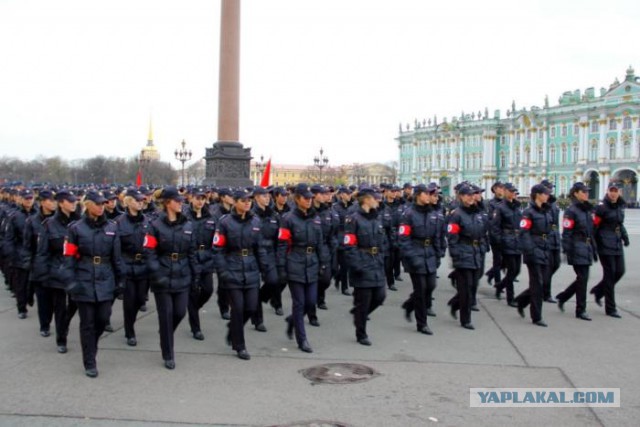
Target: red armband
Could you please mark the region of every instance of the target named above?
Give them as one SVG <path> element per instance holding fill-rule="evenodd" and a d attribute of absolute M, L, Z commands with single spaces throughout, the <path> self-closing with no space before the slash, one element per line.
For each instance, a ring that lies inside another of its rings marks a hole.
<path fill-rule="evenodd" d="M 447 232 L 450 234 L 459 234 L 461 230 L 459 224 L 455 223 L 449 223 L 447 227 Z"/>
<path fill-rule="evenodd" d="M 562 225 L 564 229 L 573 229 L 575 224 L 575 222 L 573 219 L 564 217 Z"/>
<path fill-rule="evenodd" d="M 155 249 L 157 246 L 157 240 L 154 235 L 146 234 L 143 243 L 143 247 L 146 249 Z"/>
<path fill-rule="evenodd" d="M 63 255 L 66 257 L 78 257 L 79 255 L 78 250 L 78 246 L 65 240 L 63 246 Z"/>
<path fill-rule="evenodd" d="M 343 243 L 345 246 L 353 246 L 357 245 L 357 236 L 354 234 L 345 234 L 344 238 Z"/>
<path fill-rule="evenodd" d="M 520 222 L 520 228 L 524 230 L 528 230 L 531 229 L 532 225 L 532 223 L 531 219 L 527 218 L 523 218 Z"/>
<path fill-rule="evenodd" d="M 401 236 L 410 236 L 411 234 L 411 226 L 404 224 L 398 228 L 398 235 Z"/>
<path fill-rule="evenodd" d="M 602 218 L 600 216 L 596 215 L 594 215 L 593 219 L 593 223 L 595 227 L 599 227 L 602 221 Z"/>
<path fill-rule="evenodd" d="M 289 229 L 285 228 L 281 228 L 279 229 L 278 238 L 279 240 L 288 241 L 292 240 L 291 239 L 291 233 Z"/>
<path fill-rule="evenodd" d="M 220 232 L 215 232 L 213 239 L 213 246 L 216 247 L 225 247 L 227 242 L 226 241 L 226 236 L 223 234 L 218 233 Z"/>

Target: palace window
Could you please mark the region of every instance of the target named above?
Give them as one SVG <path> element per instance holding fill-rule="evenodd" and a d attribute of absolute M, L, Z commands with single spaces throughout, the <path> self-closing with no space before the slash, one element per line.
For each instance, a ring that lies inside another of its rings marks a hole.
<path fill-rule="evenodd" d="M 518 149 L 516 149 L 514 159 L 515 157 L 515 163 L 516 165 L 520 164 L 520 150 Z"/>
<path fill-rule="evenodd" d="M 506 156 L 505 152 L 501 152 L 500 155 L 500 168 L 506 168 Z"/>
<path fill-rule="evenodd" d="M 561 136 L 566 137 L 568 133 L 568 128 L 566 124 L 562 126 L 561 131 Z"/>
<path fill-rule="evenodd" d="M 551 146 L 549 150 L 549 163 L 551 164 L 555 164 L 556 162 L 556 150 L 555 146 Z"/>
<path fill-rule="evenodd" d="M 555 138 L 556 134 L 556 126 L 554 125 L 555 126 L 551 126 L 550 130 L 550 134 L 551 138 Z"/>
<path fill-rule="evenodd" d="M 524 164 L 528 165 L 530 162 L 530 150 L 528 146 L 524 151 Z"/>
<path fill-rule="evenodd" d="M 615 159 L 616 157 L 616 145 L 615 140 L 611 139 L 609 142 L 609 159 Z"/>
<path fill-rule="evenodd" d="M 598 144 L 596 140 L 592 140 L 590 144 L 589 155 L 589 161 L 597 161 Z"/>
<path fill-rule="evenodd" d="M 623 129 L 631 129 L 632 125 L 632 122 L 631 117 L 627 116 L 623 118 Z"/>
<path fill-rule="evenodd" d="M 577 123 L 575 126 L 574 124 L 573 130 L 573 134 L 577 136 L 578 134 L 579 136 L 579 126 Z"/>
<path fill-rule="evenodd" d="M 543 138 L 543 132 L 544 132 L 542 128 L 538 130 L 538 138 L 542 140 Z"/>
<path fill-rule="evenodd" d="M 609 122 L 609 130 L 616 130 L 617 128 L 617 123 L 615 119 L 611 119 Z"/>
<path fill-rule="evenodd" d="M 560 179 L 560 194 L 566 194 L 567 192 L 567 180 L 565 176 L 561 176 Z"/>
<path fill-rule="evenodd" d="M 561 148 L 561 154 L 560 163 L 562 164 L 566 164 L 567 162 L 567 146 L 563 144 Z"/>
<path fill-rule="evenodd" d="M 573 145 L 573 156 L 572 160 L 575 162 L 579 161 L 578 160 L 579 152 L 579 147 L 577 143 Z"/>
<path fill-rule="evenodd" d="M 631 142 L 629 138 L 627 138 L 624 142 L 623 148 L 624 154 L 623 153 L 623 158 L 628 159 L 631 157 Z"/>
<path fill-rule="evenodd" d="M 595 133 L 599 131 L 599 125 L 597 120 L 593 120 L 591 123 L 591 132 Z"/>
<path fill-rule="evenodd" d="M 540 164 L 541 163 L 544 161 L 543 156 L 544 158 L 544 153 L 543 146 L 541 145 L 539 145 L 537 149 L 538 153 L 537 160 Z"/>

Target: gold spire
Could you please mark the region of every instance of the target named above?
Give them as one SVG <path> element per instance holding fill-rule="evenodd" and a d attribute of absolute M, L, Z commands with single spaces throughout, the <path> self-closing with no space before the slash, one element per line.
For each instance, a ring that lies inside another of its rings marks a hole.
<path fill-rule="evenodd" d="M 152 120 L 150 116 L 149 123 L 149 127 L 148 140 L 148 144 L 146 145 L 150 146 L 153 145 L 153 135 L 152 124 Z"/>

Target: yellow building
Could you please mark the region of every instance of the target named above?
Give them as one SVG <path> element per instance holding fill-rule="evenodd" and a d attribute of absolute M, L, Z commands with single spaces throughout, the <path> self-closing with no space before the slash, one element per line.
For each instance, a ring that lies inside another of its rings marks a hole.
<path fill-rule="evenodd" d="M 309 182 L 309 177 L 308 173 L 309 165 L 293 165 L 279 164 L 271 163 L 270 185 L 279 186 L 294 185 L 301 182 Z M 266 164 L 259 164 L 259 162 L 252 161 L 251 164 L 250 175 L 252 182 L 257 185 L 261 182 Z"/>
<path fill-rule="evenodd" d="M 141 149 L 140 156 L 142 159 L 149 160 L 160 160 L 160 154 L 157 148 L 154 144 L 153 139 L 152 122 L 150 117 L 149 124 L 149 131 L 148 136 L 147 145 Z"/>

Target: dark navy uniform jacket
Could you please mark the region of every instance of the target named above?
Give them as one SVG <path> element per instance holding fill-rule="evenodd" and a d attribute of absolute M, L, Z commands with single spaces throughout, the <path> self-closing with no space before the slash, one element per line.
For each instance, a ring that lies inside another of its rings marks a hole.
<path fill-rule="evenodd" d="M 29 269 L 29 263 L 25 264 L 24 247 L 24 235 L 25 225 L 27 218 L 37 213 L 37 210 L 33 207 L 28 211 L 26 211 L 21 207 L 17 209 L 8 217 L 4 239 L 5 243 L 4 244 L 5 255 L 10 262 L 11 266 L 15 268 L 25 269 Z"/>
<path fill-rule="evenodd" d="M 21 255 L 21 264 L 30 269 L 30 280 L 35 281 L 34 269 L 32 267 L 36 257 L 38 241 L 40 235 L 44 229 L 44 222 L 54 214 L 52 214 L 45 216 L 40 208 L 37 213 L 27 218 L 25 225 L 23 243 L 23 249 Z"/>
<path fill-rule="evenodd" d="M 439 265 L 439 260 L 443 257 L 446 246 L 444 240 L 445 218 L 443 214 L 432 205 L 418 205 L 413 203 L 402 213 L 398 230 L 398 239 L 402 261 L 407 272 L 417 274 L 426 274 L 435 273 Z"/>
<path fill-rule="evenodd" d="M 256 288 L 260 286 L 261 263 L 265 263 L 266 255 L 262 239 L 262 234 L 260 226 L 260 221 L 251 211 L 247 212 L 244 219 L 232 208 L 231 213 L 222 217 L 217 227 L 213 242 L 215 265 L 222 281 L 222 287 L 226 289 L 239 289 Z M 266 270 L 266 265 L 262 268 Z"/>
<path fill-rule="evenodd" d="M 530 202 L 529 206 L 524 210 L 520 225 L 520 244 L 524 257 L 524 264 L 550 264 L 551 260 L 550 251 L 551 251 L 550 238 L 552 231 L 553 219 L 551 206 L 545 202 L 540 208 L 534 202 Z"/>
<path fill-rule="evenodd" d="M 67 278 L 62 276 L 64 260 L 63 250 L 65 241 L 68 236 L 68 228 L 69 224 L 79 218 L 75 212 L 68 217 L 58 209 L 53 216 L 46 219 L 43 223 L 43 229 L 39 235 L 36 254 L 32 267 L 31 280 L 43 282 L 43 286 L 58 289 L 65 289 L 67 284 Z"/>
<path fill-rule="evenodd" d="M 199 276 L 200 268 L 196 253 L 197 249 L 195 237 L 193 233 L 193 224 L 183 215 L 179 213 L 175 222 L 170 222 L 165 212 L 161 212 L 157 218 L 151 222 L 149 232 L 145 239 L 145 254 L 151 280 L 151 289 L 155 292 L 167 292 L 174 293 L 186 291 L 191 287 L 192 279 Z"/>
<path fill-rule="evenodd" d="M 86 216 L 81 219 L 70 224 L 68 237 L 63 249 L 65 258 L 63 276 L 69 280 L 67 288 L 69 295 L 74 301 L 87 302 L 100 302 L 113 300 L 116 284 L 121 283 L 124 279 L 122 266 L 120 241 L 117 237 L 117 225 L 104 215 L 94 220 Z"/>
<path fill-rule="evenodd" d="M 547 202 L 551 208 L 552 222 L 552 231 L 548 239 L 551 250 L 557 251 L 561 250 L 560 220 L 560 209 L 556 202 L 556 197 L 551 194 Z"/>
<path fill-rule="evenodd" d="M 449 215 L 449 223 L 447 227 L 449 251 L 453 264 L 453 268 L 464 269 L 481 269 L 484 265 L 484 257 L 486 252 L 488 252 L 488 235 L 489 225 L 487 215 L 476 205 L 466 207 L 461 204 Z"/>
<path fill-rule="evenodd" d="M 522 216 L 521 203 L 515 199 L 510 202 L 505 199 L 497 205 L 491 218 L 491 228 L 490 232 L 491 242 L 495 245 L 499 245 L 501 253 L 508 255 L 517 255 L 521 254 L 518 241 L 518 236 L 520 232 L 520 223 Z"/>
<path fill-rule="evenodd" d="M 323 264 L 323 260 L 328 260 L 330 256 L 326 251 L 322 229 L 322 223 L 314 208 L 309 209 L 306 214 L 297 207 L 282 217 L 278 238 L 277 265 L 278 269 L 284 270 L 289 281 L 308 284 L 317 282 L 321 267 L 326 268 L 331 267 Z"/>
<path fill-rule="evenodd" d="M 345 233 L 342 245 L 345 251 L 345 259 L 349 269 L 349 277 L 351 285 L 356 288 L 363 288 L 384 287 L 386 283 L 386 277 L 384 269 L 384 247 L 386 243 L 386 235 L 378 210 L 372 209 L 367 213 L 360 207 L 356 212 L 345 219 Z"/>
<path fill-rule="evenodd" d="M 212 273 L 215 269 L 213 253 L 211 249 L 211 243 L 213 240 L 216 228 L 216 221 L 209 209 L 205 206 L 201 211 L 201 215 L 198 219 L 196 212 L 189 206 L 184 215 L 192 222 L 193 228 L 193 233 L 197 251 L 196 253 L 201 273 Z"/>
<path fill-rule="evenodd" d="M 592 203 L 575 201 L 565 210 L 563 219 L 562 246 L 563 250 L 567 256 L 568 265 L 591 265 L 596 256 L 596 244 L 593 231 L 594 227 L 593 207 Z"/>
<path fill-rule="evenodd" d="M 253 211 L 257 218 L 259 218 L 262 237 L 261 244 L 264 249 L 264 260 L 263 264 L 265 268 L 262 272 L 264 283 L 274 284 L 278 282 L 278 278 L 276 264 L 276 256 L 278 240 L 278 234 L 280 226 L 280 216 L 274 210 L 272 206 L 268 206 L 264 209 L 259 208 L 257 204 L 254 204 Z"/>
<path fill-rule="evenodd" d="M 321 221 L 323 237 L 325 248 L 326 249 L 322 252 L 328 255 L 326 259 L 321 259 L 321 263 L 330 267 L 333 255 L 337 251 L 338 245 L 337 235 L 340 224 L 339 215 L 332 209 L 330 205 L 322 204 L 320 206 L 315 208 L 317 214 Z"/>
<path fill-rule="evenodd" d="M 143 278 L 148 275 L 148 270 L 146 260 L 144 253 L 144 243 L 145 237 L 149 232 L 150 223 L 146 215 L 140 212 L 136 216 L 132 216 L 127 210 L 115 220 L 118 228 L 118 237 L 120 240 L 124 273 L 127 278 Z"/>
<path fill-rule="evenodd" d="M 595 211 L 594 224 L 596 225 L 595 232 L 595 237 L 599 255 L 623 255 L 623 244 L 628 247 L 629 243 L 629 237 L 626 229 L 624 225 L 625 211 L 625 201 L 621 198 L 614 204 L 606 195 L 601 202 L 596 207 Z"/>
<path fill-rule="evenodd" d="M 339 221 L 337 230 L 336 235 L 336 240 L 341 243 L 344 239 L 344 232 L 345 222 L 348 212 L 349 208 L 352 206 L 352 202 L 345 204 L 341 201 L 339 201 L 333 204 L 333 210 L 338 216 Z M 342 250 L 344 248 L 341 246 L 339 246 L 338 250 Z"/>

